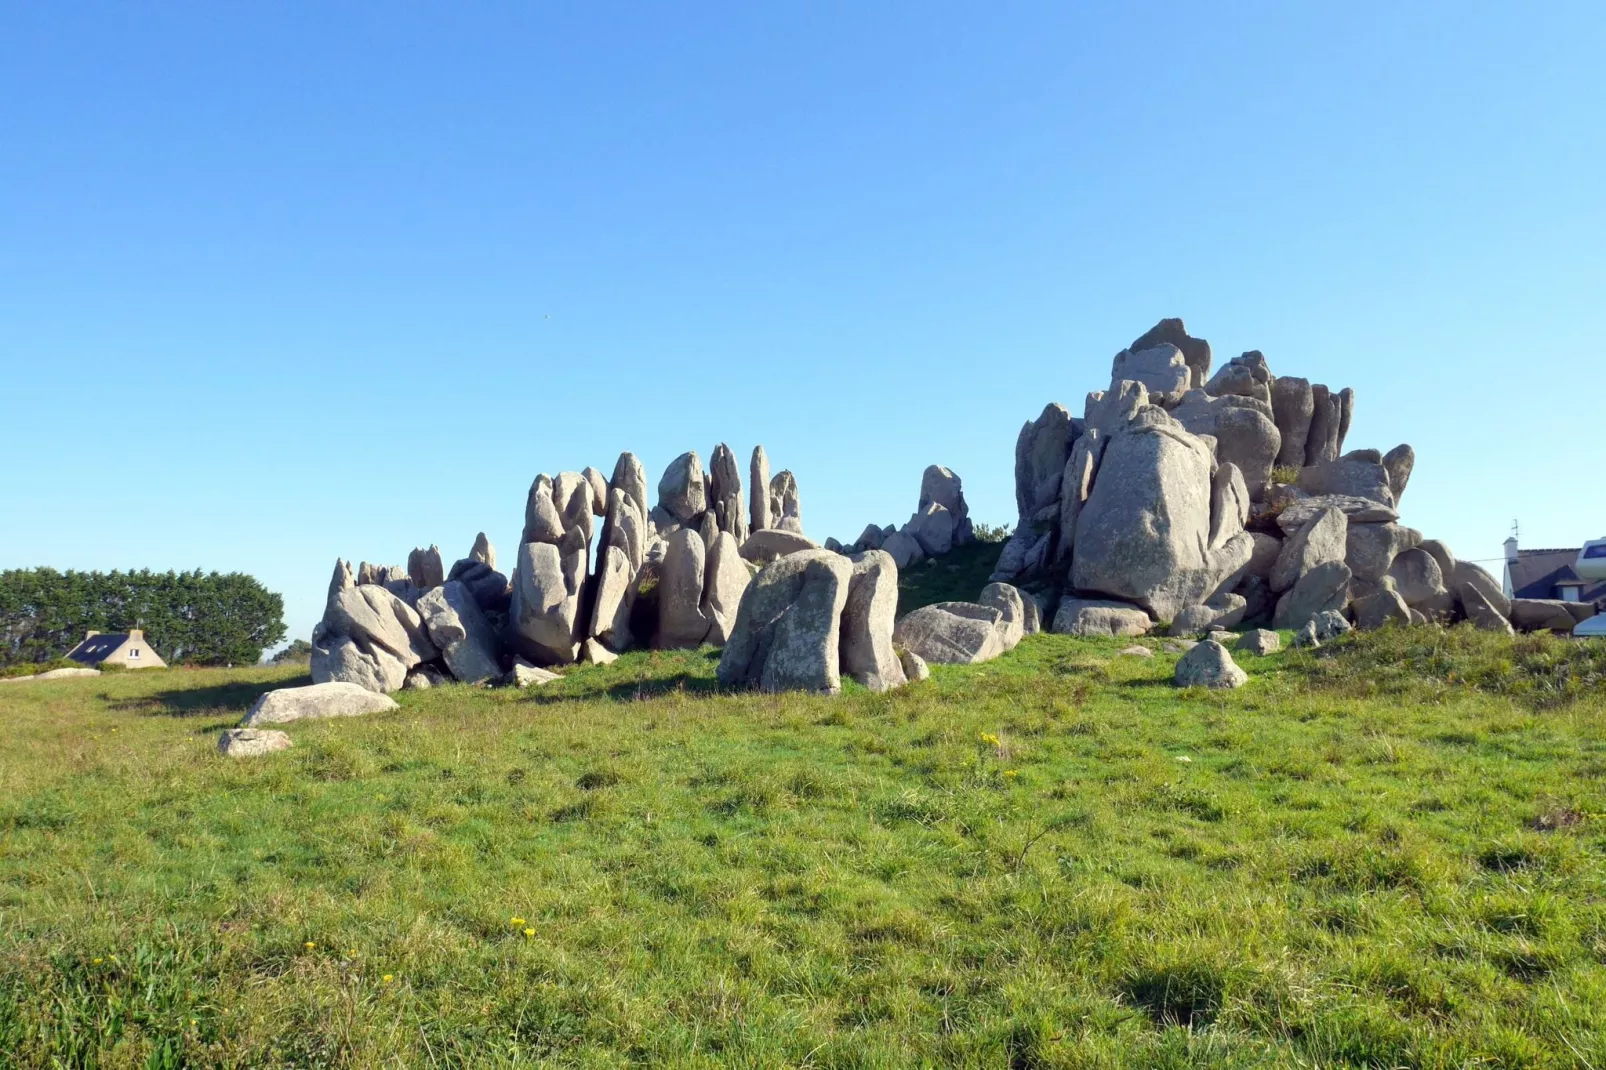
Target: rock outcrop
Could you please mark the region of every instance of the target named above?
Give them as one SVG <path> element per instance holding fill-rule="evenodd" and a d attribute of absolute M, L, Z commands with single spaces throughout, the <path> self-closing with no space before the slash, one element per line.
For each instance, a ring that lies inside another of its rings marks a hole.
<path fill-rule="evenodd" d="M 721 684 L 728 687 L 749 687 L 770 692 L 797 690 L 836 694 L 840 689 L 840 621 L 850 590 L 854 569 L 850 559 L 829 551 L 817 549 L 792 553 L 772 561 L 755 576 L 743 594 L 732 633 L 723 650 L 717 674 Z"/>

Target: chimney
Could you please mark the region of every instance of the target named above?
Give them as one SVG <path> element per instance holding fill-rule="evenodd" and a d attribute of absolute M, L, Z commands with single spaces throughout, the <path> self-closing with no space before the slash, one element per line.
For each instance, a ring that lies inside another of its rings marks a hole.
<path fill-rule="evenodd" d="M 1518 545 L 1518 540 L 1515 534 L 1504 541 L 1505 559 L 1508 564 L 1516 562 L 1519 556 Z"/>
<path fill-rule="evenodd" d="M 129 638 L 143 638 L 143 630 L 136 628 L 128 630 L 128 634 Z"/>

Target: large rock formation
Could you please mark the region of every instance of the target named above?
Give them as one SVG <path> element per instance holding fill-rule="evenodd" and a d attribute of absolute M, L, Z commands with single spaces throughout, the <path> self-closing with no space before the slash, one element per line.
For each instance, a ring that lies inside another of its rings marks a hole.
<path fill-rule="evenodd" d="M 847 599 L 842 613 L 840 629 L 840 670 L 872 691 L 880 692 L 903 686 L 908 680 L 893 644 L 894 621 L 898 599 L 898 571 L 890 556 L 883 551 L 871 550 L 854 555 Z"/>
<path fill-rule="evenodd" d="M 310 670 L 315 683 L 342 682 L 355 684 L 373 692 L 387 693 L 400 689 L 410 668 L 439 656 L 416 610 L 384 587 L 371 583 L 340 589 L 331 595 L 322 621 L 313 630 Z"/>
<path fill-rule="evenodd" d="M 742 596 L 735 623 L 721 657 L 717 675 L 722 686 L 750 687 L 769 692 L 796 690 L 835 693 L 840 690 L 840 620 L 849 595 L 854 568 L 850 560 L 829 550 L 804 550 L 779 558 L 764 567 L 753 579 Z"/>

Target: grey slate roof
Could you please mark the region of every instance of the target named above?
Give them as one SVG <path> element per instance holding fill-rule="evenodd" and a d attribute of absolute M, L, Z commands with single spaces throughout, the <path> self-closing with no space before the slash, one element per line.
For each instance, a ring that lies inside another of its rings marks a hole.
<path fill-rule="evenodd" d="M 1560 583 L 1582 583 L 1579 599 L 1585 602 L 1606 599 L 1606 581 L 1582 581 L 1573 568 L 1579 552 L 1579 548 L 1518 550 L 1518 560 L 1507 564 L 1514 598 L 1554 599 L 1558 597 L 1556 586 Z"/>
<path fill-rule="evenodd" d="M 67 654 L 69 658 L 90 665 L 97 664 L 120 647 L 129 639 L 128 633 L 102 633 L 88 638 Z"/>

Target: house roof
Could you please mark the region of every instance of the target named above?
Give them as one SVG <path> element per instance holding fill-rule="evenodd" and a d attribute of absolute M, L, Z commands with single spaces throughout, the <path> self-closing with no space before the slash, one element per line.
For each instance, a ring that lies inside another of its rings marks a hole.
<path fill-rule="evenodd" d="M 129 633 L 100 633 L 87 638 L 67 654 L 68 658 L 88 664 L 96 664 L 108 657 L 130 639 Z"/>
<path fill-rule="evenodd" d="M 1519 550 L 1517 559 L 1507 564 L 1513 597 L 1551 599 L 1557 597 L 1556 585 L 1561 584 L 1575 584 L 1580 586 L 1579 600 L 1586 602 L 1606 598 L 1606 581 L 1589 581 L 1581 579 L 1573 568 L 1579 552 L 1578 548 L 1532 549 Z"/>

